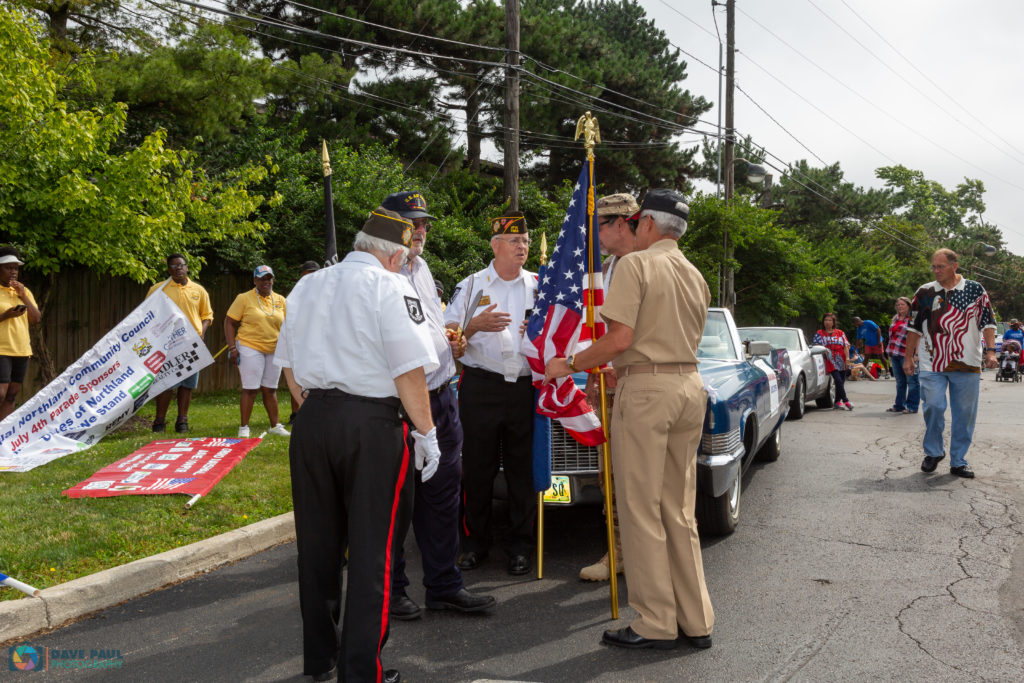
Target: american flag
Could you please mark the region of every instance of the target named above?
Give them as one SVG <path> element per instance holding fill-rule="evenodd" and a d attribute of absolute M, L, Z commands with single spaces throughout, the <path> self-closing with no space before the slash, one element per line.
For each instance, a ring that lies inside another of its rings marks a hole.
<path fill-rule="evenodd" d="M 592 201 L 588 168 L 585 164 L 576 184 L 557 240 L 549 262 L 539 273 L 539 284 L 533 313 L 529 320 L 526 333 L 529 343 L 522 348 L 532 371 L 533 384 L 539 390 L 537 410 L 539 414 L 558 419 L 563 428 L 583 445 L 595 446 L 604 442 L 605 438 L 597 415 L 571 377 L 562 378 L 550 384 L 544 385 L 545 364 L 553 357 L 566 357 L 590 345 L 591 341 L 604 335 L 604 324 L 599 322 L 597 314 L 603 299 L 600 265 L 600 252 L 596 224 L 588 231 L 588 198 Z M 592 295 L 594 303 L 596 330 L 585 325 L 587 302 Z M 587 272 L 593 268 L 593 281 Z"/>

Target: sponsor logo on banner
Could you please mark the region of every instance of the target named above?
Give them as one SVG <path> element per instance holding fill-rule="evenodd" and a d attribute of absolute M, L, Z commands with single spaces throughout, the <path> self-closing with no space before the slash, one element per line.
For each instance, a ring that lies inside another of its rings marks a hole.
<path fill-rule="evenodd" d="M 166 359 L 166 355 L 161 351 L 158 351 L 148 358 L 144 363 L 144 364 L 154 375 L 158 373 L 163 364 Z"/>
<path fill-rule="evenodd" d="M 150 397 L 161 393 L 212 362 L 211 355 L 178 306 L 160 291 L 147 299 L 73 364 L 0 423 L 0 472 L 23 472 L 62 456 L 89 447 L 129 419 Z M 170 358 L 160 349 L 173 342 L 177 352 Z"/>
<path fill-rule="evenodd" d="M 132 347 L 134 352 L 141 358 L 149 354 L 153 347 L 149 342 L 147 338 L 143 337 Z"/>

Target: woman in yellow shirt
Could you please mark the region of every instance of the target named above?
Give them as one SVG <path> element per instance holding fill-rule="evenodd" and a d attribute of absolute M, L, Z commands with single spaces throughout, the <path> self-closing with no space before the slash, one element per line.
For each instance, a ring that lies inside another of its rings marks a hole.
<path fill-rule="evenodd" d="M 279 421 L 278 404 L 276 393 L 282 368 L 274 364 L 273 359 L 279 333 L 285 317 L 286 302 L 284 297 L 273 292 L 274 273 L 268 265 L 261 265 L 255 268 L 253 276 L 254 288 L 237 296 L 225 315 L 224 330 L 229 350 L 229 358 L 238 365 L 242 383 L 240 406 L 241 420 L 238 436 L 245 439 L 250 436 L 249 422 L 257 393 L 261 393 L 271 426 L 270 433 L 285 436 L 290 434 Z"/>
<path fill-rule="evenodd" d="M 20 390 L 26 373 L 28 360 L 32 354 L 29 337 L 28 324 L 40 323 L 41 315 L 31 292 L 18 279 L 20 267 L 24 265 L 17 250 L 9 246 L 0 248 L 0 421 L 14 411 L 15 398 Z"/>

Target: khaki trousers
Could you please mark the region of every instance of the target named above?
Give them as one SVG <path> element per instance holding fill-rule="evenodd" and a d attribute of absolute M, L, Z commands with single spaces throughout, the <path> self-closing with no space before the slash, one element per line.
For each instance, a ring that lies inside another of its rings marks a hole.
<path fill-rule="evenodd" d="M 705 583 L 695 512 L 696 486 L 696 455 L 705 413 L 707 396 L 699 373 L 680 374 L 636 374 L 618 379 L 611 431 L 614 484 L 616 490 L 629 603 L 639 614 L 630 626 L 642 637 L 656 639 L 675 639 L 680 629 L 691 637 L 711 634 L 715 617 Z"/>

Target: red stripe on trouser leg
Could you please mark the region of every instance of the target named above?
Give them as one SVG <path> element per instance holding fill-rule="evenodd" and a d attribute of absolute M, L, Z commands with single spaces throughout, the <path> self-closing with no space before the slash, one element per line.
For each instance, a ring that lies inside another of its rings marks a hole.
<path fill-rule="evenodd" d="M 377 651 L 377 682 L 381 683 L 383 678 L 383 671 L 379 655 L 387 633 L 391 585 L 391 574 L 392 546 L 394 539 L 395 523 L 400 499 L 400 495 L 407 473 L 410 456 L 408 445 L 409 428 L 407 423 L 403 423 L 403 450 L 402 461 L 394 492 L 385 557 L 384 594 L 380 633 Z"/>

